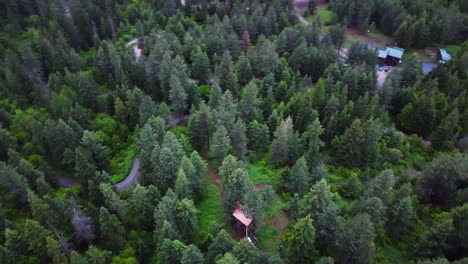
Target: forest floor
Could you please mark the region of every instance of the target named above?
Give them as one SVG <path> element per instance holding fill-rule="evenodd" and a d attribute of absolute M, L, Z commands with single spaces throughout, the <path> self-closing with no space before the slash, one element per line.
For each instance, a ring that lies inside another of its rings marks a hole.
<path fill-rule="evenodd" d="M 210 161 L 204 158 L 208 166 L 208 170 L 205 174 L 202 179 L 202 200 L 198 201 L 196 205 L 197 209 L 199 212 L 198 217 L 198 221 L 200 229 L 200 237 L 196 240 L 204 241 L 208 235 L 212 233 L 212 227 L 213 223 L 225 223 L 225 211 L 223 202 L 222 198 L 222 194 L 221 181 L 219 176 Z M 229 225 L 225 227 L 229 229 Z"/>

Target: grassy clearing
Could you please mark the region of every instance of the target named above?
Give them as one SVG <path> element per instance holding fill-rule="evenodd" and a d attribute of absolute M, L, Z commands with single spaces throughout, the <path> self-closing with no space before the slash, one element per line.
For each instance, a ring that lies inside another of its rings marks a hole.
<path fill-rule="evenodd" d="M 275 195 L 275 196 L 267 208 L 265 209 L 264 214 L 264 218 L 267 219 L 273 218 L 279 215 L 285 209 L 286 205 L 286 204 L 279 196 Z"/>
<path fill-rule="evenodd" d="M 266 223 L 258 233 L 256 233 L 256 236 L 259 242 L 259 248 L 264 249 L 269 251 L 273 251 L 276 250 L 279 241 L 280 233 L 278 229 L 270 223 Z"/>
<path fill-rule="evenodd" d="M 81 186 L 78 184 L 70 188 L 65 188 L 61 187 L 56 190 L 55 192 L 55 196 L 61 199 L 65 199 L 67 198 L 67 194 L 69 193 L 77 195 L 81 190 Z"/>
<path fill-rule="evenodd" d="M 344 48 L 348 48 L 350 47 L 352 43 L 356 42 L 361 41 L 359 38 L 348 34 L 345 37 L 345 41 L 343 45 Z"/>
<path fill-rule="evenodd" d="M 409 263 L 408 259 L 405 258 L 405 257 L 400 250 L 392 246 L 387 246 L 383 247 L 378 247 L 377 250 L 377 256 L 375 260 L 375 264 L 386 264 L 401 263 L 401 264 L 405 263 Z"/>
<path fill-rule="evenodd" d="M 204 240 L 210 233 L 212 223 L 223 223 L 224 209 L 220 191 L 219 187 L 212 183 L 211 184 L 207 174 L 202 178 L 205 185 L 202 191 L 202 199 L 198 202 L 196 207 L 199 211 L 198 218 L 199 232 L 199 236 L 196 240 L 200 242 Z"/>
<path fill-rule="evenodd" d="M 308 21 L 313 22 L 315 15 L 317 15 L 319 16 L 323 26 L 324 24 L 325 26 L 330 24 L 333 18 L 333 12 L 329 11 L 326 6 L 321 6 L 323 7 L 318 7 L 315 14 L 313 15 L 308 14 L 308 12 L 303 12 L 303 13 L 308 16 L 305 17 Z"/>
<path fill-rule="evenodd" d="M 316 12 L 320 17 L 321 21 L 323 25 L 328 25 L 331 21 L 333 17 L 333 13 L 330 11 L 325 7 L 318 7 Z"/>
<path fill-rule="evenodd" d="M 420 62 L 437 62 L 438 60 L 437 58 L 433 58 L 428 55 L 427 54 L 424 49 L 419 49 L 409 48 L 411 49 L 406 49 L 404 57 L 408 58 L 413 55 L 415 55 Z"/>
<path fill-rule="evenodd" d="M 249 177 L 254 184 L 273 184 L 277 183 L 280 179 L 281 173 L 281 171 L 276 170 L 276 171 L 271 169 L 266 166 L 266 162 L 265 161 L 261 161 L 254 164 L 250 164 L 248 168 L 248 171 Z"/>
<path fill-rule="evenodd" d="M 280 241 L 283 236 L 289 221 L 284 210 L 286 204 L 279 196 L 275 195 L 271 202 L 264 212 L 264 225 L 259 232 L 256 233 L 257 238 L 259 241 L 259 247 L 262 249 L 268 250 L 272 252 L 277 250 L 277 247 L 280 243 Z"/>
<path fill-rule="evenodd" d="M 132 144 L 131 145 L 122 151 L 117 154 L 116 156 L 111 159 L 110 163 L 111 179 L 113 183 L 118 183 L 122 181 L 128 174 L 131 169 L 135 155 L 135 146 L 136 145 Z"/>

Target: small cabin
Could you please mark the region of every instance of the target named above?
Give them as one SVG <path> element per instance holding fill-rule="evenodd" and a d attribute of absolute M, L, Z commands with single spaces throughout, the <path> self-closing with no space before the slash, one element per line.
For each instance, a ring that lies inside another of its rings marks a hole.
<path fill-rule="evenodd" d="M 398 65 L 402 61 L 405 49 L 397 47 L 387 47 L 386 49 L 382 49 L 378 50 L 378 56 L 379 64 L 384 65 L 388 65 L 393 66 Z"/>
<path fill-rule="evenodd" d="M 248 229 L 251 227 L 253 220 L 251 217 L 247 216 L 243 210 L 242 205 L 243 204 L 239 204 L 237 208 L 234 211 L 232 215 L 233 215 L 234 219 L 246 229 Z"/>
<path fill-rule="evenodd" d="M 439 63 L 443 64 L 451 60 L 452 58 L 452 57 L 447 51 L 443 49 L 439 49 L 439 54 L 438 52 L 439 58 L 440 58 Z"/>
<path fill-rule="evenodd" d="M 243 207 L 242 204 L 238 204 L 238 207 L 233 211 L 232 215 L 236 221 L 236 230 L 248 239 L 251 243 L 255 245 L 257 244 L 257 240 L 253 235 L 252 230 L 253 222 L 253 218 L 249 216 L 243 211 Z"/>

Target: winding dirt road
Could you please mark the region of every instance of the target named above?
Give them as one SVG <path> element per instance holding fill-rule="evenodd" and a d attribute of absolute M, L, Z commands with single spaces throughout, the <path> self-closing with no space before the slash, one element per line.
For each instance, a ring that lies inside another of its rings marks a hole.
<path fill-rule="evenodd" d="M 132 186 L 136 185 L 138 183 L 139 169 L 139 159 L 137 158 L 135 158 L 130 172 L 128 176 L 121 182 L 117 184 L 116 185 L 117 190 L 120 192 L 125 190 Z"/>
<path fill-rule="evenodd" d="M 124 46 L 128 48 L 129 47 L 134 44 L 133 49 L 136 60 L 137 60 L 141 57 L 142 51 L 138 46 L 138 38 L 135 38 L 128 42 L 128 43 Z"/>

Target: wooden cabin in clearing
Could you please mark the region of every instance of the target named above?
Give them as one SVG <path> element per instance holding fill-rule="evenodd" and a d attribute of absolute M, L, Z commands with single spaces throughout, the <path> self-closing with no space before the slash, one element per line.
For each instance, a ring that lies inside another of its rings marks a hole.
<path fill-rule="evenodd" d="M 239 232 L 240 231 L 252 244 L 256 245 L 257 244 L 257 240 L 253 235 L 252 230 L 253 222 L 253 218 L 248 216 L 243 210 L 243 208 L 242 204 L 238 204 L 238 206 L 234 211 L 232 214 L 234 218 L 236 221 L 236 226 Z"/>

